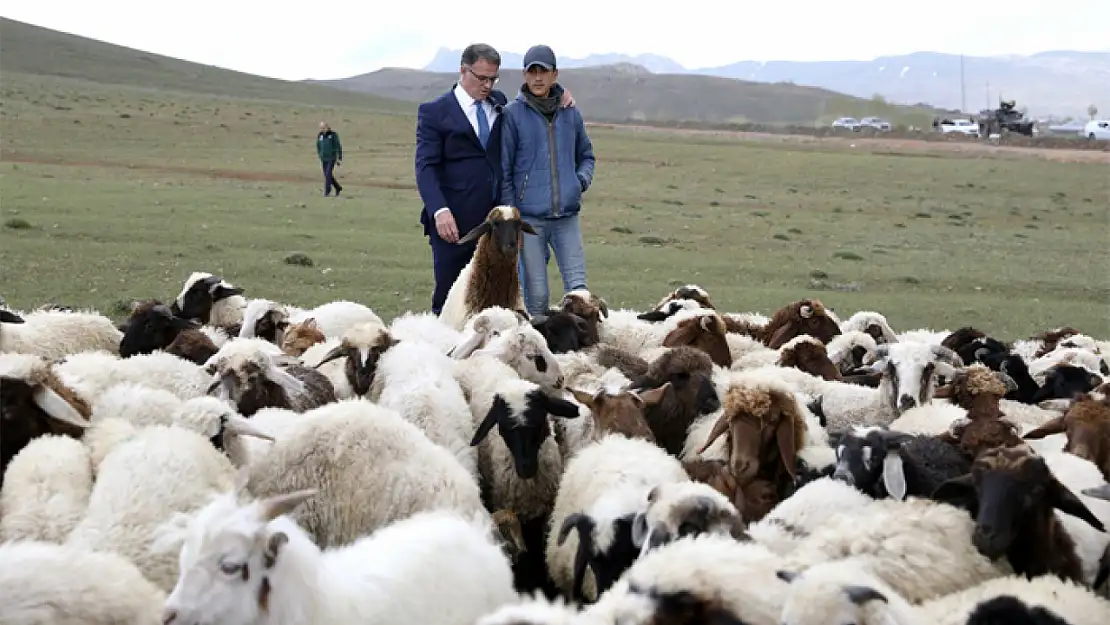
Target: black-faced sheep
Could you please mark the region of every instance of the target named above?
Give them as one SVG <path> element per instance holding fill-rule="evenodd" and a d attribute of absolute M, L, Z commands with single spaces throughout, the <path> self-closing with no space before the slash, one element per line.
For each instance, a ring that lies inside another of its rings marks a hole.
<path fill-rule="evenodd" d="M 1034 399 L 1040 390 L 1040 386 L 1031 375 L 1027 364 L 1019 355 L 1010 353 L 1004 354 L 994 352 L 982 354 L 979 358 L 980 361 L 991 369 L 1005 374 L 1016 383 L 1017 388 L 1009 391 L 1004 398 L 1027 404 L 1035 403 Z"/>
<path fill-rule="evenodd" d="M 646 410 L 645 417 L 659 445 L 673 455 L 678 455 L 683 448 L 688 428 L 700 415 L 713 413 L 720 408 L 721 402 L 712 381 L 713 364 L 707 354 L 695 348 L 683 346 L 672 349 L 651 363 L 646 373 L 633 381 L 632 388 L 639 393 L 659 388 L 670 382 L 671 390 L 665 393 L 661 401 Z"/>
<path fill-rule="evenodd" d="M 125 325 L 125 329 L 119 346 L 120 356 L 126 358 L 141 354 L 150 354 L 157 350 L 164 350 L 197 364 L 203 364 L 218 351 L 214 342 L 200 330 L 200 323 L 174 315 L 170 308 L 158 300 L 150 300 L 143 302 L 138 302 L 132 307 L 132 312 Z"/>
<path fill-rule="evenodd" d="M 458 241 L 459 246 L 478 241 L 472 260 L 463 269 L 449 290 L 440 318 L 448 326 L 461 331 L 469 318 L 490 307 L 497 306 L 512 310 L 524 310 L 518 270 L 518 259 L 522 233 L 537 234 L 531 225 L 522 220 L 517 208 L 506 206 L 499 206 L 492 209 L 483 223 L 471 230 Z"/>
<path fill-rule="evenodd" d="M 187 278 L 181 291 L 171 306 L 172 315 L 225 329 L 232 336 L 238 335 L 247 301 L 242 297 L 243 289 L 229 284 L 220 277 L 204 272 L 194 272 Z"/>
<path fill-rule="evenodd" d="M 836 449 L 837 463 L 832 479 L 843 481 L 876 498 L 891 497 L 902 501 L 908 496 L 928 497 L 945 481 L 966 474 L 972 464 L 954 446 L 931 435 L 909 434 L 871 427 L 830 433 L 830 444 Z"/>
<path fill-rule="evenodd" d="M 532 318 L 530 323 L 545 339 L 551 351 L 556 354 L 574 352 L 597 343 L 590 336 L 589 324 L 585 319 L 573 313 L 559 310 L 549 309 L 546 313 Z"/>
<path fill-rule="evenodd" d="M 1098 532 L 1105 532 L 1105 527 L 1082 500 L 1058 479 L 1044 459 L 1026 446 L 997 448 L 985 451 L 974 461 L 970 472 L 942 484 L 932 495 L 933 499 L 966 508 L 976 521 L 973 543 L 981 554 L 993 560 L 1005 556 L 1017 574 L 1029 577 L 1050 574 L 1081 583 L 1091 583 L 1084 573 L 1084 563 L 1077 549 L 1077 542 L 1053 511 L 1058 510 L 1083 520 Z M 1096 558 L 1101 556 L 1104 545 L 1099 545 Z"/>
<path fill-rule="evenodd" d="M 301 413 L 337 400 L 333 385 L 322 373 L 305 366 L 295 359 L 262 348 L 258 343 L 276 348 L 261 339 L 237 339 L 228 344 L 205 364 L 204 371 L 213 377 L 207 393 L 231 403 L 242 416 L 249 417 L 266 407 L 286 408 Z"/>
<path fill-rule="evenodd" d="M 1044 382 L 1033 398 L 1033 404 L 1053 399 L 1070 399 L 1077 393 L 1087 393 L 1102 384 L 1103 380 L 1100 376 L 1083 367 L 1065 364 L 1057 364 L 1047 370 L 1045 374 Z"/>
<path fill-rule="evenodd" d="M 27 354 L 0 354 L 0 487 L 2 487 L 4 474 L 11 459 L 33 439 L 46 434 L 55 434 L 81 438 L 89 424 L 91 410 L 88 404 L 57 377 L 47 361 L 39 357 Z"/>

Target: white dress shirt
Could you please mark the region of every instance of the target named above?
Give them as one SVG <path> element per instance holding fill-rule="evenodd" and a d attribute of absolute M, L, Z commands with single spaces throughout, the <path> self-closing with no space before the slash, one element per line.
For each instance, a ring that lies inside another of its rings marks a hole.
<path fill-rule="evenodd" d="M 478 103 L 462 88 L 461 84 L 457 84 L 453 91 L 458 102 L 470 123 L 476 135 L 480 136 L 476 105 L 482 105 L 491 131 L 495 120 L 498 114 L 489 100 Z M 443 211 L 448 209 L 448 207 L 442 207 L 435 212 L 433 216 L 436 216 Z"/>

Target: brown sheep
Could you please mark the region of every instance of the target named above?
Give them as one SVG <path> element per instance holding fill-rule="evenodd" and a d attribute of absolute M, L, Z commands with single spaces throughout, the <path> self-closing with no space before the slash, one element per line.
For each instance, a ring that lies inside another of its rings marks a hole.
<path fill-rule="evenodd" d="M 202 331 L 194 329 L 188 329 L 179 333 L 170 345 L 166 348 L 166 352 L 198 365 L 203 365 L 214 355 L 218 352 L 218 348 L 212 339 Z"/>
<path fill-rule="evenodd" d="M 758 478 L 741 487 L 731 470 L 727 461 L 716 459 L 693 458 L 682 461 L 683 467 L 692 480 L 706 484 L 729 499 L 741 514 L 745 524 L 758 521 L 771 511 L 780 501 L 775 484 L 769 480 Z"/>
<path fill-rule="evenodd" d="M 831 381 L 842 381 L 842 376 L 838 367 L 834 365 L 828 355 L 825 345 L 818 340 L 808 335 L 804 334 L 792 339 L 781 347 L 777 365 L 783 367 L 793 367 L 817 377 Z"/>
<path fill-rule="evenodd" d="M 1025 434 L 1025 439 L 1039 439 L 1053 434 L 1066 433 L 1067 441 L 1064 450 L 1089 461 L 1098 466 L 1106 480 L 1110 482 L 1110 398 L 1104 397 L 1097 399 L 1089 394 L 1082 394 L 1077 396 L 1066 413 Z"/>
<path fill-rule="evenodd" d="M 754 337 L 771 349 L 778 349 L 785 343 L 799 335 L 807 334 L 826 344 L 834 337 L 841 334 L 839 326 L 834 319 L 828 316 L 824 305 L 817 299 L 808 299 L 795 302 L 776 311 L 768 323 L 757 331 Z"/>
<path fill-rule="evenodd" d="M 776 485 L 785 487 L 792 484 L 797 474 L 797 452 L 804 447 L 807 428 L 803 413 L 792 391 L 786 388 L 733 384 L 726 393 L 723 414 L 713 426 L 697 453 L 702 455 L 721 435 L 726 435 L 730 469 L 742 488 L 758 477 L 772 481 Z"/>
<path fill-rule="evenodd" d="M 965 326 L 951 333 L 941 341 L 941 345 L 954 351 L 959 352 L 959 350 L 977 339 L 985 339 L 987 335 L 983 332 L 971 326 Z"/>
<path fill-rule="evenodd" d="M 309 318 L 300 323 L 287 325 L 282 337 L 281 346 L 283 353 L 296 357 L 300 357 L 313 345 L 326 342 L 326 336 L 319 328 L 314 318 Z"/>
<path fill-rule="evenodd" d="M 954 422 L 948 432 L 937 436 L 943 441 L 955 446 L 968 460 L 973 460 L 982 452 L 993 447 L 1008 447 L 1022 444 L 1019 426 L 1005 419 L 998 402 L 1017 385 L 1007 374 L 993 371 L 981 364 L 977 363 L 958 371 L 951 383 L 937 390 L 935 397 L 946 398 L 968 411 L 966 418 Z"/>
<path fill-rule="evenodd" d="M 90 423 L 91 407 L 60 380 L 44 358 L 27 354 L 2 354 L 0 358 L 0 488 L 8 464 L 15 455 L 35 438 L 49 434 L 62 435 L 80 439 Z"/>
<path fill-rule="evenodd" d="M 586 321 L 587 335 L 588 342 L 584 342 L 583 348 L 600 343 L 599 325 L 609 314 L 609 309 L 606 301 L 584 289 L 568 291 L 563 297 L 561 304 L 561 310 L 578 316 Z"/>
<path fill-rule="evenodd" d="M 641 357 L 626 350 L 605 344 L 597 346 L 596 360 L 599 366 L 606 369 L 615 368 L 628 378 L 632 380 L 642 377 L 646 374 L 649 368 L 649 363 Z"/>
<path fill-rule="evenodd" d="M 271 354 L 259 348 L 255 342 L 264 339 L 241 339 L 227 344 L 223 351 L 205 365 L 204 369 L 213 379 L 206 393 L 231 403 L 242 416 L 251 417 L 259 410 L 269 407 L 283 408 L 302 413 L 337 400 L 333 385 L 325 375 L 289 356 Z"/>
<path fill-rule="evenodd" d="M 985 451 L 975 460 L 969 473 L 947 481 L 934 491 L 932 499 L 965 508 L 977 523 L 971 540 L 982 555 L 993 560 L 1005 556 L 1016 574 L 1031 577 L 1050 574 L 1081 584 L 1086 583 L 1074 540 L 1055 515 L 1054 510 L 1059 510 L 1083 520 L 1099 531 L 1105 531 L 1103 524 L 1073 492 L 1055 477 L 1044 460 L 1026 445 L 1014 447 L 1001 447 Z"/>
<path fill-rule="evenodd" d="M 518 209 L 507 206 L 499 206 L 490 210 L 485 220 L 462 237 L 457 244 L 464 245 L 477 241 L 477 245 L 471 261 L 466 265 L 448 291 L 446 301 L 439 318 L 450 327 L 462 332 L 469 318 L 490 307 L 497 306 L 511 310 L 524 310 L 518 271 L 518 258 L 523 233 L 536 235 L 534 228 L 522 219 Z"/>
<path fill-rule="evenodd" d="M 699 349 L 708 354 L 714 364 L 726 368 L 731 367 L 733 360 L 726 337 L 726 324 L 716 312 L 686 319 L 677 324 L 674 330 L 667 334 L 662 343 L 663 347 L 671 348 L 686 345 Z"/>
<path fill-rule="evenodd" d="M 713 364 L 705 352 L 685 345 L 670 350 L 651 363 L 646 373 L 635 379 L 629 388 L 641 394 L 652 389 L 658 389 L 670 382 L 670 392 L 665 392 L 661 401 L 645 409 L 645 417 L 658 445 L 676 457 L 681 453 L 689 427 L 700 415 L 713 413 L 720 408 L 720 401 L 712 380 Z"/>
<path fill-rule="evenodd" d="M 592 395 L 581 390 L 571 389 L 571 392 L 578 401 L 591 410 L 601 436 L 611 433 L 619 433 L 631 438 L 641 438 L 655 444 L 656 440 L 645 418 L 644 413 L 646 409 L 659 403 L 671 388 L 669 381 L 660 387 L 641 393 L 625 390 L 614 394 L 605 389 L 601 389 Z"/>

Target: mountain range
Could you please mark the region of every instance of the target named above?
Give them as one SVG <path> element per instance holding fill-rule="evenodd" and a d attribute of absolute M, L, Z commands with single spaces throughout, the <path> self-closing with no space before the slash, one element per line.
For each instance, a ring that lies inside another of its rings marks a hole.
<path fill-rule="evenodd" d="M 741 61 L 717 67 L 687 68 L 672 59 L 659 55 L 594 54 L 583 58 L 560 58 L 561 68 L 577 68 L 626 63 L 638 65 L 655 74 L 689 74 L 721 77 L 766 83 L 790 82 L 799 85 L 818 87 L 862 98 L 870 98 L 877 94 L 891 102 L 907 104 L 926 103 L 935 107 L 976 112 L 983 108 L 997 106 L 999 98 L 1016 101 L 1018 107 L 1026 107 L 1029 114 L 1086 117 L 1089 104 L 1095 104 L 1110 112 L 1110 52 L 1049 51 L 1027 56 L 963 57 L 963 91 L 961 91 L 961 55 L 927 52 L 881 57 L 868 61 Z M 456 72 L 461 51 L 441 48 L 423 69 L 432 72 Z M 522 54 L 502 51 L 502 68 L 519 68 L 522 64 Z"/>

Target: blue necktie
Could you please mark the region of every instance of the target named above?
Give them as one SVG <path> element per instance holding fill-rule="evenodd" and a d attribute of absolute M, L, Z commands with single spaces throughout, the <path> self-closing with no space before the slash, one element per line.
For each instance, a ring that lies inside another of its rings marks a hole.
<path fill-rule="evenodd" d="M 489 139 L 490 131 L 487 117 L 481 101 L 477 101 L 476 104 L 477 109 L 478 131 L 479 139 L 484 149 L 485 148 Z"/>

